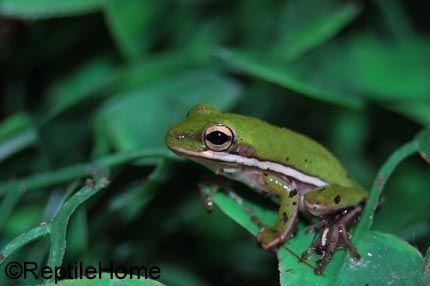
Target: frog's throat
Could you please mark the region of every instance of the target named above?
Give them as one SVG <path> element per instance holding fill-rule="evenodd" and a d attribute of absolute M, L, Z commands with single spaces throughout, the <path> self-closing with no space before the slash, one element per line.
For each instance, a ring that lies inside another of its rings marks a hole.
<path fill-rule="evenodd" d="M 191 159 L 198 160 L 202 160 L 215 161 L 223 163 L 228 163 L 257 168 L 262 170 L 266 170 L 272 172 L 278 173 L 305 183 L 313 185 L 317 187 L 324 187 L 330 184 L 325 181 L 315 176 L 308 175 L 288 166 L 281 164 L 269 161 L 261 161 L 256 158 L 252 157 L 246 157 L 238 155 L 225 152 L 216 152 L 208 150 L 197 152 L 187 150 L 179 147 L 175 147 L 171 149 L 178 153 Z"/>

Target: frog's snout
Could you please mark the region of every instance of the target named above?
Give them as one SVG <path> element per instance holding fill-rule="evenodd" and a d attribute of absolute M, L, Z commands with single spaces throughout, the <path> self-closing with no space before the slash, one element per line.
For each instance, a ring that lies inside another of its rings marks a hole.
<path fill-rule="evenodd" d="M 165 137 L 165 141 L 167 146 L 168 146 L 171 150 L 174 145 L 175 147 L 175 134 L 176 132 L 172 129 L 170 129 L 167 133 Z"/>

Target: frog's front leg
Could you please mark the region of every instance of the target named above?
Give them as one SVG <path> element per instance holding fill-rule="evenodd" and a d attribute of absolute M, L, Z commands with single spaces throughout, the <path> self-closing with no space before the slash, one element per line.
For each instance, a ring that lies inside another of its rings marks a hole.
<path fill-rule="evenodd" d="M 322 254 L 322 258 L 318 262 L 318 267 L 314 269 L 316 274 L 321 274 L 327 264 L 331 259 L 335 251 L 340 248 L 344 248 L 348 249 L 354 259 L 360 259 L 360 256 L 356 249 L 351 242 L 349 237 L 348 230 L 351 225 L 355 224 L 361 212 L 367 197 L 367 193 L 360 188 L 348 188 L 332 185 L 324 188 L 315 190 L 307 193 L 304 198 L 304 204 L 307 210 L 313 215 L 322 217 L 322 222 L 315 229 L 320 231 L 320 237 L 301 255 L 304 259 L 308 258 L 314 251 Z"/>
<path fill-rule="evenodd" d="M 270 175 L 266 175 L 264 178 L 264 191 L 269 192 L 270 195 L 279 197 L 280 202 L 280 206 L 276 223 L 274 227 L 259 223 L 261 229 L 256 239 L 263 249 L 272 249 L 280 245 L 287 240 L 290 236 L 294 234 L 295 228 L 295 224 L 297 219 L 299 203 L 299 194 L 289 183 L 277 177 Z"/>

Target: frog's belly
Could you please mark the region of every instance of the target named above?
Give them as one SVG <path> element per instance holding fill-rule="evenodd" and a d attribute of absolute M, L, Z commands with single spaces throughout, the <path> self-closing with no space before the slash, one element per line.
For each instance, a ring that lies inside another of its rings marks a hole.
<path fill-rule="evenodd" d="M 216 173 L 221 174 L 231 179 L 241 182 L 263 195 L 269 197 L 278 204 L 280 203 L 279 193 L 276 192 L 266 185 L 264 177 L 267 175 L 271 175 L 282 180 L 282 183 L 288 185 L 288 187 L 285 191 L 286 195 L 288 195 L 288 189 L 291 191 L 297 191 L 299 198 L 299 210 L 302 212 L 307 212 L 304 202 L 304 195 L 308 192 L 318 188 L 317 186 L 301 182 L 289 177 L 265 171 L 255 168 L 249 168 L 243 167 L 239 168 L 235 167 L 225 167 L 227 168 L 218 169 Z"/>

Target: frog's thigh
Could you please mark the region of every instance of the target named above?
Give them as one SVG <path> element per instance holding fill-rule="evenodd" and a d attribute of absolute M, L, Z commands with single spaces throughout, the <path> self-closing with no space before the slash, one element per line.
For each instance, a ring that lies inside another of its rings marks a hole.
<path fill-rule="evenodd" d="M 344 187 L 336 185 L 330 185 L 325 187 L 307 192 L 304 197 L 304 204 L 307 210 L 313 215 L 318 216 L 332 213 L 345 208 L 351 207 L 363 202 L 367 199 L 367 192 L 360 188 L 348 187 Z"/>
<path fill-rule="evenodd" d="M 270 188 L 272 192 L 278 195 L 280 200 L 280 205 L 277 220 L 274 228 L 278 233 L 282 241 L 286 239 L 293 233 L 294 229 L 294 225 L 297 218 L 299 203 L 299 195 L 297 191 L 287 182 L 278 178 L 278 177 L 269 175 L 265 177 L 265 181 L 266 185 Z"/>

